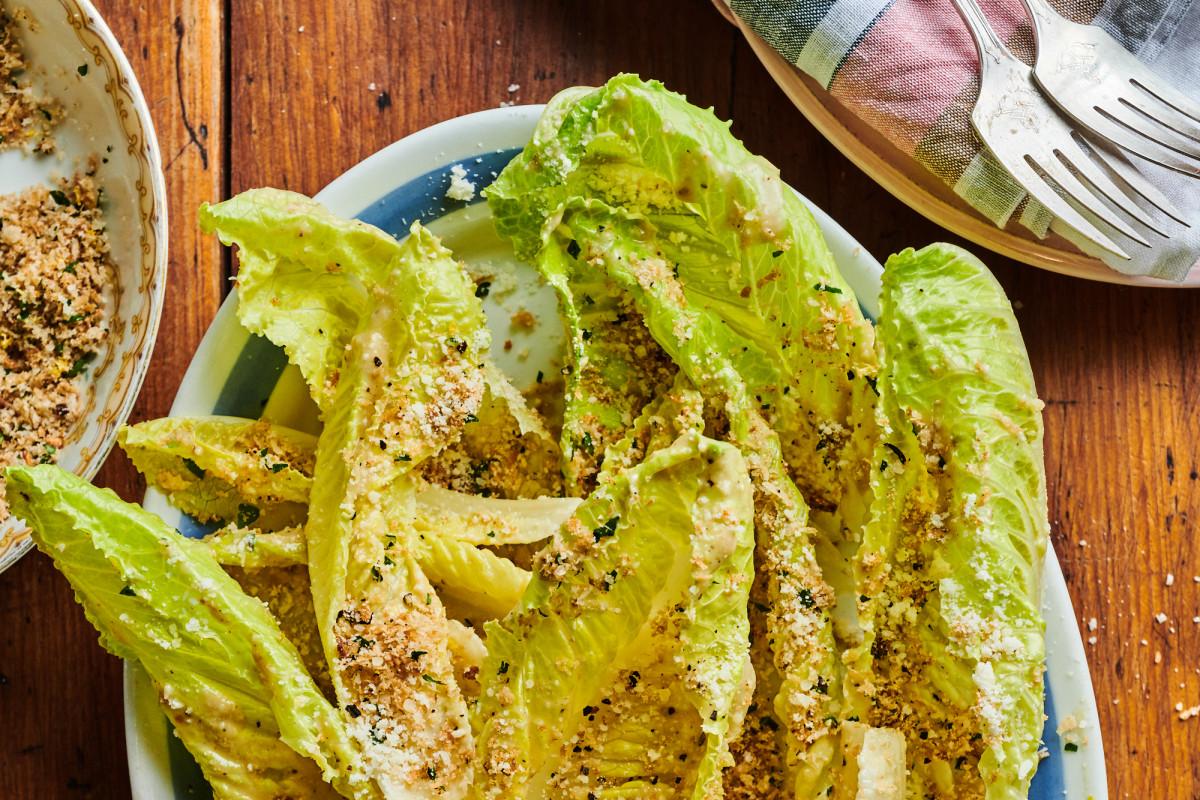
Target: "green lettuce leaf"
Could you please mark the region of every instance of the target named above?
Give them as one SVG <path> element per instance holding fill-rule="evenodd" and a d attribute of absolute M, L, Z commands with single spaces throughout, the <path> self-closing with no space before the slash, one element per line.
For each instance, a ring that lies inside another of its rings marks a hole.
<path fill-rule="evenodd" d="M 461 438 L 451 443 L 422 463 L 417 472 L 432 484 L 466 494 L 512 499 L 562 495 L 560 451 L 539 413 L 529 407 L 504 374 L 490 362 L 483 362 L 485 390 L 483 399 L 471 420 L 464 426 Z"/>
<path fill-rule="evenodd" d="M 499 499 L 461 493 L 434 486 L 421 486 L 416 495 L 416 526 L 419 531 L 434 531 L 462 542 L 476 545 L 493 546 L 536 543 L 549 539 L 572 514 L 580 503 L 578 498 Z"/>
<path fill-rule="evenodd" d="M 481 306 L 463 269 L 428 231 L 415 224 L 382 286 L 372 291 L 369 305 L 347 346 L 319 441 L 306 535 L 314 604 L 340 706 L 346 711 L 346 723 L 361 744 L 369 771 L 389 796 L 440 794 L 448 798 L 463 796 L 470 781 L 469 763 L 473 749 L 464 698 L 454 676 L 445 611 L 417 556 L 421 545 L 414 531 L 416 467 L 459 437 L 465 424 L 477 413 L 484 391 L 482 360 L 489 341 Z"/>
<path fill-rule="evenodd" d="M 7 497 L 14 512 L 30 524 L 35 541 L 69 580 L 106 649 L 123 658 L 139 661 L 152 678 L 177 735 L 194 756 L 218 798 L 265 800 L 281 797 L 328 798 L 337 796 L 322 776 L 346 796 L 363 800 L 380 797 L 374 782 L 362 773 L 360 749 L 306 671 L 294 646 L 283 636 L 275 619 L 258 600 L 248 597 L 214 560 L 202 543 L 186 539 L 149 513 L 52 465 L 6 469 Z"/>
<path fill-rule="evenodd" d="M 568 387 L 568 403 L 583 403 L 576 416 L 591 414 L 605 436 L 629 426 L 630 402 L 635 411 L 657 392 L 647 391 L 663 381 L 653 347 L 636 340 L 637 317 L 603 271 L 593 266 L 583 240 L 566 240 L 564 253 L 580 262 L 569 267 L 542 254 L 547 241 L 560 233 L 559 222 L 568 207 L 595 203 L 638 220 L 638 235 L 677 280 L 685 305 L 720 322 L 733 362 L 767 418 L 780 433 L 783 452 L 793 478 L 812 507 L 834 510 L 848 492 L 864 497 L 871 441 L 858 430 L 872 421 L 873 379 L 876 369 L 873 332 L 834 263 L 813 216 L 768 162 L 751 154 L 710 111 L 697 108 L 657 83 L 622 74 L 598 90 L 571 90 L 550 102 L 533 141 L 486 192 L 498 232 L 511 238 L 518 256 L 536 263 L 559 292 L 564 317 L 572 331 L 576 373 Z M 865 502 L 856 498 L 854 524 L 865 511 Z M 571 446 L 564 435 L 564 458 Z"/>
<path fill-rule="evenodd" d="M 414 521 L 416 537 L 415 559 L 444 602 L 452 600 L 465 610 L 463 615 L 480 623 L 506 615 L 518 602 L 529 580 L 529 573 L 515 566 L 507 559 L 450 536 L 443 535 L 430 526 L 422 525 L 419 518 Z M 291 528 L 271 533 L 258 533 L 235 527 L 220 530 L 204 539 L 218 563 L 251 571 L 308 564 L 307 544 L 303 528 Z"/>
<path fill-rule="evenodd" d="M 217 234 L 224 245 L 239 245 L 238 318 L 246 329 L 266 337 L 286 351 L 289 361 L 299 367 L 319 408 L 325 410 L 331 400 L 346 346 L 370 303 L 371 289 L 385 284 L 392 261 L 401 255 L 401 246 L 393 237 L 366 223 L 338 218 L 312 199 L 293 192 L 255 188 L 216 205 L 202 204 L 199 214 L 201 231 Z"/>
<path fill-rule="evenodd" d="M 418 533 L 417 538 L 421 545 L 417 552 L 417 561 L 446 605 L 451 616 L 475 625 L 504 616 L 512 610 L 520 600 L 530 580 L 530 573 L 513 565 L 511 561 L 487 550 L 430 531 Z"/>
<path fill-rule="evenodd" d="M 876 452 L 875 502 L 858 561 L 865 643 L 851 658 L 855 675 L 868 677 L 874 689 L 864 701 L 873 722 L 902 730 L 908 738 L 909 796 L 1024 798 L 1037 764 L 1043 720 L 1044 623 L 1039 609 L 1048 530 L 1040 403 L 1016 320 L 1001 287 L 977 258 L 951 245 L 933 245 L 918 251 L 908 250 L 889 259 L 885 272 L 879 332 L 885 358 L 879 384 L 887 432 Z"/>
<path fill-rule="evenodd" d="M 801 796 L 814 796 L 832 785 L 831 769 L 838 761 L 838 725 L 842 714 L 841 667 L 830 614 L 836 599 L 816 560 L 816 531 L 809 525 L 808 506 L 788 474 L 779 437 L 763 417 L 760 403 L 749 391 L 740 371 L 728 325 L 688 304 L 679 283 L 654 246 L 644 238 L 642 221 L 594 201 L 572 202 L 562 210 L 561 220 L 537 259 L 569 274 L 569 265 L 581 259 L 601 267 L 633 299 L 654 338 L 706 400 L 706 429 L 739 447 L 748 465 L 755 492 L 757 558 L 760 578 L 751 594 L 751 624 L 763 634 L 755 640 L 769 642 L 769 650 L 753 649 L 760 684 L 777 692 L 757 703 L 759 717 L 750 724 L 780 731 L 782 740 L 766 736 L 760 745 L 785 749 L 787 780 Z M 580 259 L 575 259 L 568 250 L 570 241 L 580 245 Z"/>
<path fill-rule="evenodd" d="M 474 717 L 479 731 L 476 786 L 480 796 L 542 797 L 546 796 L 705 797 L 720 791 L 721 770 L 729 765 L 728 744 L 749 698 L 748 685 L 746 601 L 752 574 L 752 501 L 745 463 L 736 449 L 692 432 L 598 487 L 538 559 L 538 567 L 519 607 L 502 621 L 486 625 L 488 654 L 480 676 L 484 686 Z"/>
<path fill-rule="evenodd" d="M 151 486 L 163 492 L 174 506 L 203 521 L 237 522 L 240 526 L 269 530 L 303 523 L 312 477 L 316 439 L 311 435 L 263 421 L 221 416 L 182 416 L 149 421 L 120 428 L 117 441 Z"/>
<path fill-rule="evenodd" d="M 307 564 L 307 544 L 303 527 L 289 527 L 278 531 L 266 533 L 239 527 L 232 523 L 202 539 L 215 559 L 224 566 L 233 566 L 250 570 L 256 570 L 277 567 L 287 567 Z"/>

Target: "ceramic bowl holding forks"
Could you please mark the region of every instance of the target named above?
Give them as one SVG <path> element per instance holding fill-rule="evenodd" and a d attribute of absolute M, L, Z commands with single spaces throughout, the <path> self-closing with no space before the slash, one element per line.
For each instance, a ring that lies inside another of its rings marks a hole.
<path fill-rule="evenodd" d="M 1165 239 L 1171 236 L 1170 227 L 1138 206 L 1137 198 L 1143 198 L 1176 223 L 1188 227 L 1180 212 L 1129 163 L 1116 154 L 1097 148 L 1084 138 L 1094 132 L 1081 120 L 1094 118 L 1120 130 L 1125 147 L 1138 145 L 1136 134 L 1099 112 L 1093 105 L 1109 97 L 1110 106 L 1121 104 L 1086 70 L 1075 69 L 1067 58 L 1080 37 L 1055 38 L 1045 35 L 1051 23 L 1043 22 L 1037 68 L 1053 78 L 1055 102 L 1034 80 L 1034 71 L 1011 53 L 992 28 L 976 0 L 952 0 L 975 40 L 980 60 L 980 90 L 971 115 L 973 127 L 997 161 L 1025 191 L 1089 243 L 1122 259 L 1129 259 L 1128 244 L 1118 244 L 1100 226 L 1116 231 L 1139 246 L 1151 248 L 1151 241 L 1127 222 L 1126 217 Z M 1072 28 L 1091 29 L 1061 19 L 1040 0 L 1028 0 L 1038 9 L 1033 18 L 1056 18 Z M 1100 70 L 1095 62 L 1096 44 L 1083 50 L 1090 54 L 1092 71 L 1111 76 L 1112 82 L 1132 86 L 1110 70 Z M 1055 103 L 1066 101 L 1079 112 L 1068 118 Z M 1132 56 L 1125 53 L 1141 73 L 1149 72 Z M 1147 147 L 1165 148 L 1156 141 L 1143 137 Z M 1077 85 L 1094 90 L 1085 96 L 1076 90 Z M 1105 33 L 1095 27 L 1094 43 Z M 1183 160 L 1178 151 L 1173 160 Z"/>
<path fill-rule="evenodd" d="M 744 34 L 752 49 L 774 79 L 805 116 L 836 147 L 871 178 L 910 207 L 946 229 L 995 252 L 1046 270 L 1105 282 L 1164 287 L 1200 287 L 1200 266 L 1195 267 L 1179 282 L 1144 276 L 1123 274 L 1110 268 L 1098 256 L 1088 253 L 1063 236 L 1053 232 L 1043 240 L 1015 221 L 999 229 L 953 192 L 952 188 L 833 97 L 825 88 L 788 61 L 752 31 L 746 23 L 733 15 L 723 0 L 714 0 L 715 7 Z M 1177 224 L 1167 215 L 1154 211 L 1157 221 L 1169 226 Z M 1125 168 L 1126 159 L 1108 158 L 1118 171 Z"/>

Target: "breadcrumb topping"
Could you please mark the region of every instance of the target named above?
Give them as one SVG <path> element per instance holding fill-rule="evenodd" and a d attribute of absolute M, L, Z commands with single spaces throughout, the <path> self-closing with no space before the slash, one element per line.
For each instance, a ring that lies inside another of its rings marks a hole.
<path fill-rule="evenodd" d="M 56 146 L 50 132 L 64 114 L 58 101 L 43 97 L 32 87 L 30 81 L 22 79 L 29 69 L 20 45 L 17 21 L 24 12 L 19 10 L 11 17 L 0 6 L 0 149 L 20 147 L 33 152 L 52 153 Z"/>
<path fill-rule="evenodd" d="M 98 204 L 100 192 L 87 175 L 78 175 L 51 190 L 39 185 L 15 194 L 0 197 L 0 468 L 13 464 L 55 463 L 75 424 L 83 404 L 79 379 L 109 333 L 103 317 L 105 287 L 114 284 L 114 270 Z M 0 521 L 9 515 L 0 490 Z"/>

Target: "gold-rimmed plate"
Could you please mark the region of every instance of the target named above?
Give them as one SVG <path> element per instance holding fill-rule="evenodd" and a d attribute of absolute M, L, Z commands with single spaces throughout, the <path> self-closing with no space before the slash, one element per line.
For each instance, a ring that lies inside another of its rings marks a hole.
<path fill-rule="evenodd" d="M 108 27 L 87 0 L 43 0 L 6 8 L 15 18 L 29 70 L 25 75 L 39 92 L 56 100 L 66 115 L 54 126 L 55 151 L 47 155 L 15 149 L 0 150 L 0 193 L 18 192 L 34 184 L 53 186 L 58 179 L 86 169 L 91 158 L 97 163 L 94 179 L 102 191 L 101 208 L 115 271 L 113 286 L 106 287 L 104 314 L 109 333 L 83 378 L 81 411 L 58 456 L 58 465 L 89 480 L 96 474 L 115 441 L 117 430 L 129 415 L 147 369 L 158 326 L 167 269 L 167 223 L 165 189 L 159 150 L 148 108 L 131 67 Z M 22 524 L 12 517 L 0 525 L 0 571 L 5 570 L 33 546 Z"/>

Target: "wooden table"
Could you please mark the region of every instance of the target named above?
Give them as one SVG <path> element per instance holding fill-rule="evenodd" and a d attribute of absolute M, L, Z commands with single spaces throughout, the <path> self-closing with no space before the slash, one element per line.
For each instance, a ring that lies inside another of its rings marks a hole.
<path fill-rule="evenodd" d="M 768 78 L 741 37 L 703 0 L 609 0 L 603 3 L 420 0 L 416 2 L 281 0 L 157 0 L 94 0 L 129 55 L 150 103 L 166 168 L 172 226 L 169 284 L 158 344 L 133 420 L 164 416 L 193 353 L 229 287 L 234 264 L 213 238 L 198 235 L 193 215 L 198 204 L 262 185 L 312 193 L 382 146 L 438 121 L 505 103 L 542 103 L 564 86 L 599 83 L 621 70 L 656 78 L 733 122 L 733 132 L 780 168 L 785 179 L 835 217 L 877 257 L 951 236 L 884 193 L 820 137 Z M 1200 704 L 1200 553 L 1195 532 L 1200 515 L 1200 292 L 1134 289 L 1083 282 L 1027 268 L 971 247 L 991 265 L 1017 306 L 1046 410 L 1046 455 L 1053 539 L 1067 576 L 1092 667 L 1113 797 L 1200 798 L 1200 717 L 1181 722 L 1175 707 Z M 66 582 L 38 552 L 0 578 L 0 798 L 120 798 L 129 796 L 122 709 L 121 662 L 103 652 Z M 145 486 L 122 454 L 113 453 L 98 480 L 133 501 Z"/>

